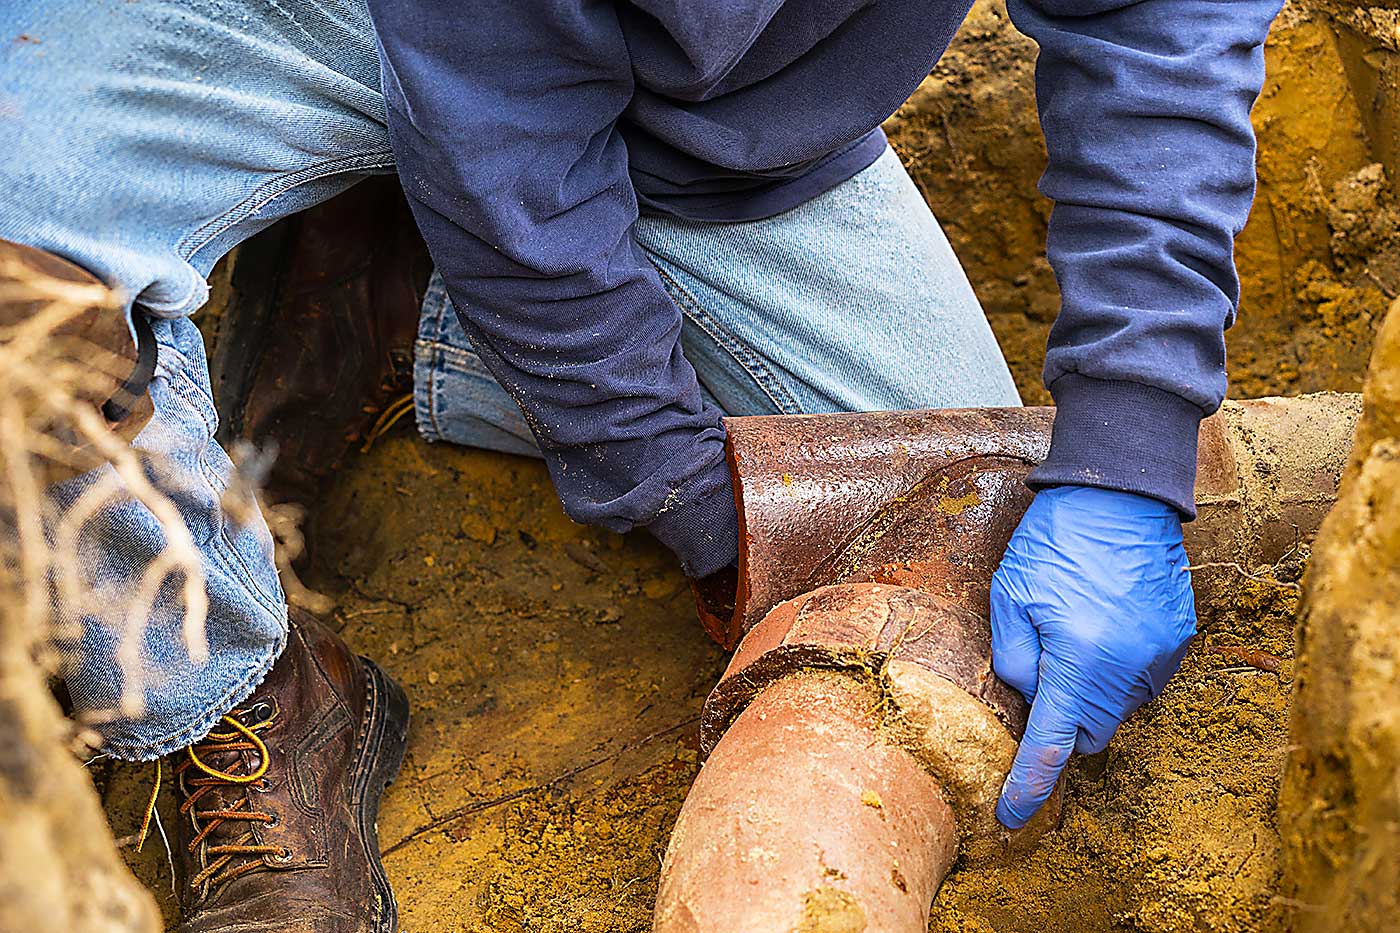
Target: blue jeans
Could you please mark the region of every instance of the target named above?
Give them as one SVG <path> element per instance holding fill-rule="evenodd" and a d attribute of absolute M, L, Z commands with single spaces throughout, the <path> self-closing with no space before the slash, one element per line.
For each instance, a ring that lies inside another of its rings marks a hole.
<path fill-rule="evenodd" d="M 0 12 L 0 236 L 63 255 L 121 289 L 137 312 L 154 317 L 160 363 L 152 388 L 156 416 L 134 443 L 158 462 L 157 482 L 176 502 L 201 551 L 210 603 L 207 663 L 192 663 L 179 636 L 180 605 L 173 595 L 158 602 L 142 647 L 144 711 L 105 719 L 100 727 L 109 753 L 127 759 L 150 759 L 196 741 L 255 688 L 282 649 L 287 622 L 266 527 L 232 523 L 219 503 L 233 468 L 213 439 L 214 411 L 201 339 L 189 317 L 208 299 L 207 273 L 222 254 L 261 228 L 347 188 L 368 174 L 392 171 L 373 28 L 360 0 L 144 0 L 134 3 L 73 0 L 11 0 Z M 786 214 L 747 224 L 696 224 L 663 217 L 642 217 L 634 231 L 684 315 L 682 342 L 705 391 L 729 414 L 1020 404 L 1010 374 L 970 286 L 938 225 L 892 151 L 854 178 Z M 416 416 L 424 437 L 521 454 L 536 450 L 519 409 L 481 365 L 436 278 L 425 300 L 416 348 Z M 103 513 L 102 548 L 87 557 L 94 580 L 129 579 L 150 563 L 164 541 L 154 515 L 132 502 Z M 76 705 L 88 713 L 116 708 L 123 692 L 114 633 L 89 618 L 67 674 Z M 56 488 L 60 501 L 94 480 L 90 475 Z"/>

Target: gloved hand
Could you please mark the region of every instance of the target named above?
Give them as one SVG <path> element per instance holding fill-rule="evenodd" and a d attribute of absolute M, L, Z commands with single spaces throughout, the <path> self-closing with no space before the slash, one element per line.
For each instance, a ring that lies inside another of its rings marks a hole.
<path fill-rule="evenodd" d="M 1179 666 L 1197 622 L 1179 515 L 1170 505 L 1136 494 L 1075 485 L 1040 490 L 1017 528 L 991 584 L 991 612 L 994 671 L 1032 702 L 1028 725 L 996 809 L 998 820 L 1011 829 L 1022 827 L 1049 796 L 1071 752 L 1094 753 L 1104 749 L 1121 723 L 1141 705 L 1158 695 Z"/>

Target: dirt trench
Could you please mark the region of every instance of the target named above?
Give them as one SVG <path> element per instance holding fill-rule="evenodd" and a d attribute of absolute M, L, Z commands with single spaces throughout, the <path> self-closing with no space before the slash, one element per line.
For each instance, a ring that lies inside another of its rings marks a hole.
<path fill-rule="evenodd" d="M 408 932 L 647 931 L 661 853 L 696 768 L 696 716 L 725 659 L 696 628 L 687 590 L 664 553 L 644 537 L 623 538 L 570 524 L 552 498 L 544 469 L 532 461 L 424 443 L 403 431 L 356 460 L 324 503 L 311 527 L 316 566 L 308 581 L 338 600 L 332 619 L 357 649 L 381 661 L 410 691 L 416 713 L 408 762 L 381 815 L 381 833 Z M 1242 580 L 1237 600 L 1203 609 L 1203 642 L 1164 696 L 1127 726 L 1105 756 L 1078 761 L 1071 776 L 1063 829 L 1023 867 L 953 873 L 937 900 L 932 930 L 1251 930 L 1272 928 L 1279 842 L 1272 817 L 1286 735 L 1291 663 L 1275 674 L 1249 669 L 1205 645 L 1243 645 L 1287 658 L 1297 596 L 1287 587 Z M 132 831 L 150 776 L 146 769 L 124 768 L 104 788 L 117 835 Z M 149 844 L 134 866 L 174 921 L 169 876 L 158 844 Z M 1302 571 L 1301 551 L 1274 572 L 1286 583 Z"/>
<path fill-rule="evenodd" d="M 402 427 L 350 461 L 312 514 L 310 585 L 336 598 L 332 620 L 357 649 L 380 660 L 410 690 L 416 713 L 408 762 L 381 815 L 381 834 L 408 933 L 647 931 L 666 836 L 697 768 L 696 718 L 725 661 L 696 625 L 685 584 L 667 556 L 643 535 L 624 538 L 573 525 L 562 515 L 542 468 L 532 461 L 423 443 Z M 953 871 L 935 903 L 932 931 L 1233 931 L 1286 929 L 1290 907 L 1280 879 L 1280 835 L 1274 818 L 1287 749 L 1297 591 L 1309 551 L 1303 543 L 1262 582 L 1241 578 L 1231 599 L 1201 607 L 1201 638 L 1167 692 L 1126 725 L 1105 755 L 1076 760 L 1070 775 L 1063 827 L 1029 862 L 1013 869 Z M 1296 3 L 1288 5 L 1268 47 L 1270 78 L 1255 117 L 1261 140 L 1259 202 L 1238 247 L 1244 290 L 1240 322 L 1229 336 L 1232 394 L 1242 396 L 1359 388 L 1375 330 L 1400 284 L 1391 122 L 1377 102 L 1390 79 L 1393 22 L 1373 10 L 1322 13 Z M 979 2 L 949 56 L 889 124 L 891 138 L 944 224 L 985 305 L 1028 403 L 1046 400 L 1037 375 L 1057 297 L 1042 246 L 1048 206 L 1033 190 L 1043 159 L 1031 92 L 1033 48 L 1015 33 L 999 3 Z M 117 836 L 132 832 L 146 787 L 147 772 L 127 768 L 99 775 Z M 157 844 L 130 862 L 175 923 L 168 872 Z M 1279 657 L 1276 672 L 1243 665 L 1228 645 Z"/>
<path fill-rule="evenodd" d="M 725 659 L 697 630 L 686 588 L 664 553 L 641 536 L 626 539 L 570 524 L 552 498 L 544 470 L 532 461 L 422 443 L 406 431 L 381 442 L 348 470 L 311 525 L 316 567 L 309 582 L 338 599 L 332 619 L 357 649 L 380 660 L 410 690 L 416 713 L 408 762 L 380 820 L 406 931 L 647 931 L 661 852 L 696 768 L 696 716 Z M 1276 673 L 1253 670 L 1206 646 L 1240 645 L 1288 658 L 1297 596 L 1289 587 L 1241 580 L 1236 600 L 1202 608 L 1203 641 L 1165 695 L 1131 722 L 1104 756 L 1078 761 L 1071 776 L 1063 829 L 1025 865 L 1012 869 L 954 872 L 936 902 L 933 930 L 1247 930 L 1277 928 L 1278 838 L 1272 815 L 1287 736 L 1290 661 Z M 118 836 L 132 831 L 150 774 L 143 768 L 116 771 L 105 790 Z M 170 912 L 169 882 L 158 845 L 149 845 L 135 867 Z M 1272 571 L 1285 584 L 1299 575 L 1305 551 Z"/>
<path fill-rule="evenodd" d="M 1400 715 L 1395 702 L 1400 675 L 1400 528 L 1395 519 L 1400 506 L 1400 303 L 1394 303 L 1379 338 L 1365 387 L 1364 409 L 1350 463 L 1341 483 L 1338 501 L 1318 535 L 1318 554 L 1308 571 L 1308 598 L 1298 634 L 1298 686 L 1292 712 L 1291 748 L 1278 808 L 1284 842 L 1285 896 L 1292 928 L 1301 931 L 1386 929 L 1394 925 L 1400 906 L 1400 838 Z"/>

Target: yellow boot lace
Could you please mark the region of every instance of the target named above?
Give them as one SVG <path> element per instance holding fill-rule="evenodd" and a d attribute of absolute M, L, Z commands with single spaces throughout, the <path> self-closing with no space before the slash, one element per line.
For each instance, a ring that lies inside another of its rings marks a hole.
<path fill-rule="evenodd" d="M 227 822 L 274 825 L 278 818 L 273 814 L 252 809 L 244 797 L 229 808 L 203 810 L 195 809 L 199 801 L 218 787 L 232 785 L 241 786 L 256 783 L 264 777 L 269 767 L 268 747 L 256 733 L 274 720 L 269 718 L 250 727 L 237 719 L 236 712 L 221 718 L 230 731 L 212 732 L 199 744 L 204 754 L 215 755 L 245 751 L 256 751 L 259 763 L 250 774 L 238 774 L 218 769 L 201 759 L 193 746 L 186 749 L 187 757 L 173 768 L 177 776 L 192 769 L 198 772 L 184 781 L 190 795 L 181 803 L 178 812 L 184 817 L 192 812 L 196 834 L 187 845 L 193 854 L 210 834 Z M 188 882 L 195 889 L 208 882 L 216 886 L 262 866 L 261 856 L 269 855 L 285 860 L 292 853 L 284 847 L 254 843 L 254 829 L 250 826 L 232 842 L 208 846 L 205 854 L 214 858 Z M 162 767 L 158 760 L 153 791 L 145 812 L 137 845 L 139 851 L 148 834 L 161 784 Z M 231 862 L 256 856 L 235 866 Z"/>

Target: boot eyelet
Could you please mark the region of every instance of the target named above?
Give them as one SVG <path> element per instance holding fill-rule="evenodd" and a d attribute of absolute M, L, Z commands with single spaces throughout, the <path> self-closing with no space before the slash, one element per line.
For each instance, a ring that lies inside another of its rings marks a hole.
<path fill-rule="evenodd" d="M 274 706 L 270 701 L 262 700 L 250 707 L 244 717 L 244 724 L 250 727 L 264 722 L 271 718 L 275 710 Z"/>
<path fill-rule="evenodd" d="M 273 813 L 270 820 L 267 821 L 264 825 L 269 828 L 274 828 L 280 825 L 281 822 L 279 814 Z"/>
<path fill-rule="evenodd" d="M 276 864 L 289 864 L 293 859 L 293 851 L 284 847 L 279 855 L 270 856 L 270 861 Z"/>

